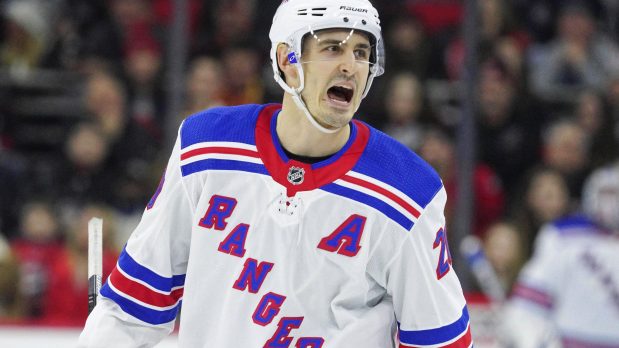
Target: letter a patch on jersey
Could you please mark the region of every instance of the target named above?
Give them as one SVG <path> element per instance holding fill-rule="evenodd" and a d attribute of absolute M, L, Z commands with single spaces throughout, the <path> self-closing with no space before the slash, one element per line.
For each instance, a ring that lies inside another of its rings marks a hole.
<path fill-rule="evenodd" d="M 241 223 L 234 228 L 224 240 L 219 244 L 218 251 L 235 256 L 239 257 L 243 257 L 246 251 L 245 247 L 245 243 L 247 236 L 248 231 L 250 226 L 246 224 Z"/>
<path fill-rule="evenodd" d="M 355 256 L 361 248 L 360 241 L 362 236 L 366 218 L 357 214 L 353 214 L 346 220 L 333 232 L 330 235 L 323 238 L 318 245 L 318 248 L 328 251 L 333 252 L 351 257 Z"/>

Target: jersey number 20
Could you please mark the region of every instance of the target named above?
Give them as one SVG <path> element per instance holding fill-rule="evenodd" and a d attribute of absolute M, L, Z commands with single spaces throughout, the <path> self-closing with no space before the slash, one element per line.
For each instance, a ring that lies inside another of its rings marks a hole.
<path fill-rule="evenodd" d="M 437 279 L 440 280 L 443 276 L 447 274 L 451 268 L 452 258 L 449 249 L 446 232 L 445 232 L 444 228 L 440 228 L 437 232 L 435 240 L 433 244 L 433 249 L 440 247 L 440 251 L 438 263 L 436 270 Z"/>

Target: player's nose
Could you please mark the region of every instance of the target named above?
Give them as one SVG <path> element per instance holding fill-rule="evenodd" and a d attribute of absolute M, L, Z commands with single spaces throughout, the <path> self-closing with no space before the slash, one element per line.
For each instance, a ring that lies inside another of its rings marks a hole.
<path fill-rule="evenodd" d="M 347 75 L 351 75 L 357 72 L 357 64 L 355 55 L 353 51 L 354 50 L 346 50 L 346 51 L 342 56 L 339 66 L 340 72 L 341 72 Z"/>

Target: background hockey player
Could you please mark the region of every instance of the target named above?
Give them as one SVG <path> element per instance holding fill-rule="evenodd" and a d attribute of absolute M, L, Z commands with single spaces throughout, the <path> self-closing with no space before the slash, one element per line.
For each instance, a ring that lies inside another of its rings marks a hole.
<path fill-rule="evenodd" d="M 584 186 L 583 195 L 583 215 L 560 219 L 542 229 L 536 243 L 534 255 L 522 272 L 507 311 L 505 333 L 514 347 L 619 347 L 619 162 L 611 166 L 601 168 L 593 172 Z"/>
<path fill-rule="evenodd" d="M 172 330 L 182 300 L 179 341 L 181 347 L 423 347 L 468 347 L 472 345 L 467 308 L 458 279 L 452 268 L 443 215 L 446 195 L 440 178 L 424 161 L 395 140 L 352 118 L 373 82 L 384 70 L 383 42 L 378 14 L 368 0 L 284 0 L 275 15 L 270 33 L 274 77 L 285 91 L 282 105 L 246 105 L 210 109 L 185 119 L 161 183 L 121 255 L 117 267 L 101 290 L 101 299 L 90 316 L 79 341 L 82 347 L 152 347 Z"/>

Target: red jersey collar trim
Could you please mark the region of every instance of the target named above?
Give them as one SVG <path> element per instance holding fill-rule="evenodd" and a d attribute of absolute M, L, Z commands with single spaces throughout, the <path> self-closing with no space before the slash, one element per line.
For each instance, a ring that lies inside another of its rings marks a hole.
<path fill-rule="evenodd" d="M 286 187 L 288 197 L 294 196 L 296 192 L 314 190 L 341 178 L 354 167 L 365 149 L 369 139 L 370 129 L 364 124 L 356 120 L 351 121 L 351 139 L 342 149 L 328 159 L 313 165 L 286 158 L 277 148 L 281 149 L 273 121 L 281 109 L 281 104 L 270 104 L 262 109 L 258 117 L 255 133 L 257 150 L 268 172 L 275 181 Z"/>

